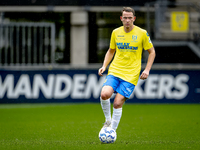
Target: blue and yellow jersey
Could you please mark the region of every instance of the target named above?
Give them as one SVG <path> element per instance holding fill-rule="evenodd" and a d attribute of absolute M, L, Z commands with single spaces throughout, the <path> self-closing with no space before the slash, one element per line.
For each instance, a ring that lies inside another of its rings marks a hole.
<path fill-rule="evenodd" d="M 136 85 L 138 81 L 141 69 L 141 63 L 142 53 L 143 49 L 147 50 L 153 47 L 149 36 L 146 30 L 142 29 L 137 26 L 134 25 L 134 27 L 132 31 L 128 33 L 124 32 L 124 27 L 122 26 L 113 30 L 111 37 L 110 46 L 111 49 L 116 49 L 115 56 L 109 68 L 108 73 L 109 74 L 113 75 L 133 84 Z"/>

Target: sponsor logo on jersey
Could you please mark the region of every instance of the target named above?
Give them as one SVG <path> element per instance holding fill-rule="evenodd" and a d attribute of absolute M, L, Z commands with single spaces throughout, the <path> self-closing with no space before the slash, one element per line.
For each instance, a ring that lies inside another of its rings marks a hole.
<path fill-rule="evenodd" d="M 152 43 L 150 37 L 149 38 L 149 43 Z"/>
<path fill-rule="evenodd" d="M 120 51 L 127 52 L 132 52 L 138 50 L 138 47 L 130 46 L 129 47 L 130 43 L 117 43 L 117 46 Z"/>

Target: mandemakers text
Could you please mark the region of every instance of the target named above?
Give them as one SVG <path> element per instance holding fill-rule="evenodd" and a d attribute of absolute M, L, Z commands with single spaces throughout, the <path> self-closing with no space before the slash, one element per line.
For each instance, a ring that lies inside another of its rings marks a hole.
<path fill-rule="evenodd" d="M 73 99 L 88 99 L 92 97 L 96 99 L 99 98 L 102 86 L 105 79 L 105 76 L 98 78 L 96 74 L 92 74 L 88 75 L 84 74 L 74 74 L 73 77 L 65 74 L 59 74 L 55 75 L 49 73 L 46 82 L 41 74 L 35 74 L 31 82 L 30 78 L 28 74 L 22 74 L 17 81 L 13 74 L 7 74 L 4 81 L 0 75 L 0 99 L 7 97 L 8 98 L 16 99 L 20 96 L 24 96 L 28 99 L 35 99 L 39 98 L 41 93 L 47 100 L 52 98 L 57 99 L 64 99 L 70 96 Z M 175 77 L 169 74 L 160 74 L 162 75 L 155 74 L 151 74 L 146 81 L 140 80 L 131 97 L 131 98 L 136 97 L 139 99 L 160 99 L 164 98 L 171 99 L 182 99 L 186 97 L 189 91 L 189 87 L 187 84 L 189 77 L 187 74 L 180 74 Z"/>

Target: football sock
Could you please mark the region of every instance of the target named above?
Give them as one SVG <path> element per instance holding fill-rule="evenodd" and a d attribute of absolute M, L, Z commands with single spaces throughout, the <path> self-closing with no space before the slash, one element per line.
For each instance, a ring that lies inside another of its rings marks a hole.
<path fill-rule="evenodd" d="M 100 98 L 101 106 L 105 117 L 106 121 L 111 121 L 111 117 L 110 104 L 110 99 L 104 100 L 102 100 L 101 96 Z"/>
<path fill-rule="evenodd" d="M 116 130 L 120 121 L 122 114 L 122 108 L 116 108 L 118 109 L 113 108 L 113 113 L 112 117 L 111 126 L 114 130 Z"/>

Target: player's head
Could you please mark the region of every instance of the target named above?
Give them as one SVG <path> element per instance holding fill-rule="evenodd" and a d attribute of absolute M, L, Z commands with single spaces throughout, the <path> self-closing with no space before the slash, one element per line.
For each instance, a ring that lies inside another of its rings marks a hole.
<path fill-rule="evenodd" d="M 122 15 L 123 17 L 123 12 L 132 12 L 133 16 L 135 16 L 135 12 L 133 8 L 129 7 L 123 7 L 122 11 Z"/>
<path fill-rule="evenodd" d="M 133 24 L 136 18 L 135 16 L 135 12 L 134 9 L 133 9 L 130 7 L 123 7 L 122 14 L 122 16 L 120 18 L 124 26 L 124 27 L 129 28 L 132 26 L 133 26 Z"/>

